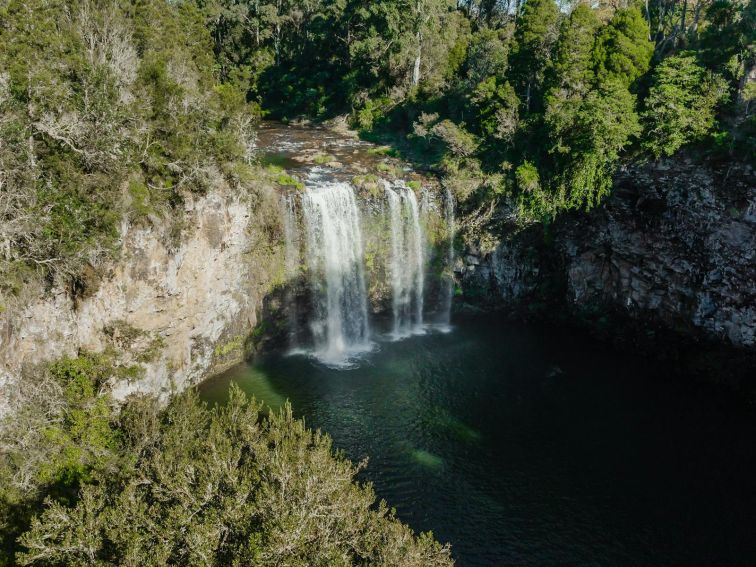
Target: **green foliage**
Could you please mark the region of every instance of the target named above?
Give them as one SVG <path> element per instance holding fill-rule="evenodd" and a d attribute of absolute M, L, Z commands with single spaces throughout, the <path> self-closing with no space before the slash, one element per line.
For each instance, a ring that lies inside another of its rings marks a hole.
<path fill-rule="evenodd" d="M 439 546 L 428 533 L 415 537 L 381 501 L 376 507 L 373 489 L 353 482 L 358 469 L 333 449 L 329 437 L 306 429 L 302 421 L 294 419 L 289 405 L 277 413 L 266 413 L 261 406 L 233 388 L 228 405 L 209 409 L 192 392 L 176 397 L 162 412 L 151 398 L 133 397 L 120 413 L 117 423 L 125 460 L 130 464 L 117 475 L 102 476 L 95 482 L 84 482 L 73 504 L 49 499 L 18 542 L 17 562 L 22 565 L 70 565 L 74 564 L 129 565 L 207 564 L 220 565 L 403 565 L 407 566 L 452 565 L 448 547 Z M 79 370 L 63 362 L 65 376 L 78 376 Z"/>
<path fill-rule="evenodd" d="M 542 186 L 539 172 L 536 166 L 529 161 L 525 161 L 515 169 L 515 177 L 517 185 L 520 191 L 518 198 L 518 207 L 521 215 L 524 219 L 532 221 L 538 221 L 548 219 L 553 213 L 555 209 L 554 200 L 549 194 L 545 192 Z"/>
<path fill-rule="evenodd" d="M 279 173 L 275 179 L 276 183 L 279 185 L 287 187 L 293 187 L 299 190 L 304 190 L 304 184 L 300 180 L 295 177 L 285 173 Z"/>
<path fill-rule="evenodd" d="M 600 82 L 612 80 L 618 81 L 625 86 L 631 86 L 648 70 L 654 51 L 654 45 L 649 39 L 649 25 L 637 7 L 618 10 L 608 24 L 602 30 L 596 43 L 594 57 L 596 68 L 596 74 Z"/>
<path fill-rule="evenodd" d="M 4 172 L 0 188 L 0 207 L 2 211 L 0 239 L 6 251 L 0 259 L 0 281 L 15 281 L 20 263 L 34 268 L 53 278 L 73 280 L 86 264 L 95 264 L 110 253 L 118 241 L 118 228 L 125 213 L 138 222 L 179 203 L 181 191 L 203 191 L 216 169 L 216 164 L 245 158 L 257 109 L 246 102 L 245 91 L 230 83 L 220 83 L 215 75 L 210 36 L 200 12 L 192 2 L 167 3 L 163 0 L 145 0 L 136 8 L 132 2 L 13 0 L 4 3 L 0 42 L 0 138 L 0 170 Z M 3 286 L 2 294 L 14 294 L 13 286 Z M 128 199 L 121 198 L 126 187 Z"/>
<path fill-rule="evenodd" d="M 518 127 L 520 102 L 512 86 L 507 82 L 499 85 L 495 77 L 491 77 L 479 83 L 473 92 L 471 99 L 478 111 L 478 122 L 480 131 L 485 137 L 505 141 L 511 141 Z"/>
<path fill-rule="evenodd" d="M 643 145 L 657 157 L 670 156 L 682 146 L 693 141 L 701 140 L 715 126 L 715 112 L 717 105 L 723 102 L 727 96 L 726 83 L 721 76 L 714 74 L 700 66 L 693 55 L 684 54 L 667 58 L 655 70 L 651 89 L 645 103 L 646 109 L 643 116 L 648 134 Z"/>
<path fill-rule="evenodd" d="M 610 192 L 614 166 L 622 149 L 629 143 L 631 137 L 639 135 L 641 131 L 638 116 L 635 111 L 635 98 L 621 82 L 609 81 L 587 95 L 576 114 L 573 126 L 566 136 L 570 159 L 565 166 L 563 177 L 564 187 L 562 192 L 567 195 L 567 203 L 572 208 L 593 207 Z"/>
<path fill-rule="evenodd" d="M 715 0 L 707 7 L 705 20 L 707 24 L 703 29 L 696 46 L 700 61 L 708 68 L 724 75 L 731 84 L 735 84 L 741 79 L 748 66 L 753 64 L 756 53 L 756 6 L 753 2 L 742 2 L 735 0 Z"/>
<path fill-rule="evenodd" d="M 430 134 L 443 142 L 448 147 L 451 154 L 457 157 L 470 157 L 476 150 L 479 142 L 475 137 L 460 126 L 449 120 L 441 120 L 431 127 Z"/>
<path fill-rule="evenodd" d="M 66 408 L 61 415 L 61 420 L 44 429 L 42 433 L 43 441 L 51 454 L 46 462 L 42 463 L 37 474 L 40 484 L 56 486 L 56 490 L 68 490 L 76 488 L 83 482 L 91 481 L 94 472 L 106 470 L 112 463 L 119 446 L 118 434 L 111 425 L 111 411 L 109 397 L 100 393 L 113 372 L 113 367 L 103 355 L 86 354 L 75 358 L 65 358 L 51 365 L 50 370 L 51 377 L 61 385 Z"/>
<path fill-rule="evenodd" d="M 542 85 L 545 77 L 545 71 L 551 60 L 553 46 L 558 36 L 558 28 L 559 12 L 555 2 L 551 0 L 529 0 L 525 5 L 516 27 L 515 34 L 516 45 L 513 60 L 514 71 L 518 79 L 518 94 L 525 106 L 526 111 L 537 110 L 534 104 L 538 102 Z"/>
<path fill-rule="evenodd" d="M 551 87 L 545 96 L 545 122 L 548 127 L 548 134 L 551 141 L 550 152 L 561 154 L 570 153 L 572 149 L 568 140 L 572 135 L 578 115 L 586 97 L 595 84 L 593 57 L 594 42 L 599 22 L 593 11 L 581 3 L 563 23 L 559 41 L 556 50 L 556 57 L 551 70 Z"/>
<path fill-rule="evenodd" d="M 490 78 L 503 77 L 507 71 L 509 55 L 511 48 L 511 38 L 507 33 L 512 31 L 508 29 L 497 30 L 484 28 L 473 34 L 467 51 L 467 55 L 462 72 L 461 82 L 464 89 L 474 88 L 482 82 Z"/>
<path fill-rule="evenodd" d="M 550 70 L 550 81 L 553 85 L 552 89 L 565 92 L 565 96 L 584 95 L 590 90 L 595 81 L 594 62 L 594 45 L 600 24 L 595 12 L 585 4 L 579 4 L 563 22 L 555 51 L 554 62 Z"/>
<path fill-rule="evenodd" d="M 376 123 L 386 116 L 386 112 L 391 105 L 391 100 L 385 97 L 380 99 L 368 99 L 357 113 L 356 118 L 357 126 L 363 130 L 371 130 Z"/>
<path fill-rule="evenodd" d="M 117 426 L 108 385 L 119 373 L 110 355 L 85 353 L 75 358 L 66 357 L 24 380 L 8 397 L 11 414 L 0 422 L 0 545 L 0 557 L 7 556 L 9 563 L 0 561 L 0 565 L 11 564 L 17 537 L 29 527 L 33 514 L 39 512 L 43 499 L 68 504 L 76 502 L 81 486 L 96 482 L 103 478 L 118 475 L 123 468 L 123 438 Z"/>

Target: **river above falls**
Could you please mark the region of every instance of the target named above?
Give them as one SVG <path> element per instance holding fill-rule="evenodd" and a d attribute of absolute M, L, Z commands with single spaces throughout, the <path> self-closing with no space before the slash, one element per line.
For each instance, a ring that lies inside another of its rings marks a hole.
<path fill-rule="evenodd" d="M 377 347 L 351 369 L 333 369 L 303 355 L 270 354 L 203 383 L 199 391 L 209 402 L 224 402 L 231 382 L 275 408 L 290 399 L 296 415 L 333 436 L 335 445 L 355 461 L 370 458 L 361 479 L 373 482 L 379 495 L 415 530 L 432 530 L 440 542 L 451 542 L 458 566 L 543 565 L 753 565 L 756 560 L 756 443 L 756 424 L 751 414 L 710 388 L 668 378 L 666 369 L 651 361 L 618 353 L 578 333 L 478 318 L 456 320 L 452 334 L 431 333 L 396 341 L 375 336 Z"/>

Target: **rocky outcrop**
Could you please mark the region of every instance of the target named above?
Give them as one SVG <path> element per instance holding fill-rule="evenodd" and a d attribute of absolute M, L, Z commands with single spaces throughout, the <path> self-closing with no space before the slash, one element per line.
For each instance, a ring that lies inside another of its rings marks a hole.
<path fill-rule="evenodd" d="M 174 390 L 180 390 L 243 359 L 247 341 L 258 322 L 263 299 L 280 273 L 280 247 L 271 244 L 263 218 L 272 224 L 278 221 L 274 210 L 260 213 L 267 200 L 276 203 L 273 195 L 240 196 L 222 185 L 199 199 L 186 195 L 182 234 L 173 240 L 168 233 L 170 223 L 153 222 L 151 227 L 138 228 L 124 223 L 119 254 L 103 276 L 92 282 L 86 297 L 74 298 L 68 289 L 56 288 L 24 306 L 0 314 L 0 407 L 14 380 L 23 372 L 65 355 L 74 356 L 81 351 L 117 352 L 117 365 L 138 370 L 113 384 L 115 396 L 122 399 L 131 392 L 149 392 L 164 396 Z"/>
<path fill-rule="evenodd" d="M 512 233 L 503 239 L 492 254 L 467 259 L 462 280 L 471 288 L 488 290 L 485 297 L 506 308 L 518 310 L 546 302 L 558 303 L 572 314 L 596 318 L 618 315 L 635 324 L 640 331 L 662 329 L 690 339 L 750 350 L 756 349 L 756 186 L 752 169 L 746 165 L 717 169 L 689 161 L 677 161 L 627 169 L 617 175 L 613 195 L 604 205 L 588 213 L 567 215 L 552 226 L 546 239 L 542 226 Z"/>
<path fill-rule="evenodd" d="M 596 303 L 620 309 L 635 319 L 644 318 L 690 334 L 728 343 L 736 347 L 752 348 L 756 346 L 756 192 L 753 174 L 748 168 L 716 173 L 689 163 L 677 163 L 641 170 L 629 170 L 618 177 L 614 197 L 603 207 L 585 219 L 560 226 L 558 241 L 566 269 L 567 301 L 575 305 Z"/>

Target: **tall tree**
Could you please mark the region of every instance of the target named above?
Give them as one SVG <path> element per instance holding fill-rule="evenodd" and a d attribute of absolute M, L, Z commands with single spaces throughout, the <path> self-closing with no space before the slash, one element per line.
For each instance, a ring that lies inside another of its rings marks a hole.
<path fill-rule="evenodd" d="M 726 84 L 722 77 L 704 69 L 692 55 L 682 55 L 666 58 L 654 71 L 654 81 L 646 101 L 646 110 L 643 116 L 645 120 L 648 134 L 643 145 L 657 157 L 671 155 L 686 143 L 699 140 L 711 130 L 715 123 L 715 108 L 727 95 Z"/>
<path fill-rule="evenodd" d="M 582 3 L 563 22 L 549 81 L 551 85 L 545 96 L 545 121 L 549 129 L 549 135 L 552 145 L 551 151 L 566 153 L 569 148 L 565 147 L 565 137 L 573 127 L 576 115 L 586 96 L 594 84 L 595 76 L 592 56 L 596 35 L 600 22 L 592 9 Z"/>
<path fill-rule="evenodd" d="M 553 47 L 558 36 L 558 28 L 559 12 L 555 0 L 529 0 L 526 4 L 518 21 L 515 36 L 516 44 L 513 56 L 513 67 L 517 77 L 518 93 L 524 104 L 527 113 L 535 109 L 534 101 L 538 99 L 544 79 L 544 72 L 551 60 Z"/>
<path fill-rule="evenodd" d="M 654 44 L 649 38 L 649 26 L 638 8 L 633 7 L 619 10 L 603 29 L 597 41 L 594 56 L 597 76 L 600 81 L 616 80 L 627 86 L 633 85 L 649 68 L 654 51 Z"/>

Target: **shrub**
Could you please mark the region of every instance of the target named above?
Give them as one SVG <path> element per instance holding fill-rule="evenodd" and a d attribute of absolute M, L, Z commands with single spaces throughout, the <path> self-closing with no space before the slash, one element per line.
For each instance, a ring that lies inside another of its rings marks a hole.
<path fill-rule="evenodd" d="M 22 548 L 17 557 L 21 565 L 117 564 L 134 565 L 200 564 L 231 565 L 348 565 L 365 564 L 416 567 L 452 565 L 448 547 L 437 544 L 429 533 L 417 537 L 394 517 L 383 502 L 377 504 L 371 487 L 354 483 L 358 468 L 334 450 L 328 436 L 306 429 L 303 422 L 293 418 L 290 406 L 265 416 L 262 406 L 235 388 L 227 405 L 210 409 L 191 392 L 176 397 L 162 413 L 143 398 L 133 399 L 122 412 L 121 433 L 131 450 L 134 464 L 125 475 L 104 477 L 83 487 L 75 506 L 49 500 L 43 512 L 20 539 Z"/>

